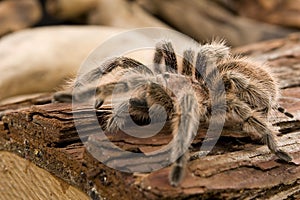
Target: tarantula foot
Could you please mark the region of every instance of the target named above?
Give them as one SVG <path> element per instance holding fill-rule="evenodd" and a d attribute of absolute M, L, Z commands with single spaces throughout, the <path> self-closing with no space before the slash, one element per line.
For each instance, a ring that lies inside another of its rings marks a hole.
<path fill-rule="evenodd" d="M 208 151 L 200 151 L 195 153 L 194 153 L 189 157 L 189 161 L 192 161 L 200 158 L 205 156 L 210 152 Z"/>
<path fill-rule="evenodd" d="M 95 109 L 98 109 L 103 105 L 104 101 L 103 99 L 96 99 L 94 106 Z"/>
<path fill-rule="evenodd" d="M 184 171 L 182 167 L 183 166 L 177 166 L 179 165 L 175 166 L 174 166 L 171 171 L 169 178 L 170 185 L 174 187 L 177 187 L 183 178 L 184 173 L 182 172 Z"/>
<path fill-rule="evenodd" d="M 114 116 L 110 118 L 107 122 L 105 131 L 111 132 L 114 133 L 124 128 L 125 120 L 120 117 L 116 116 Z"/>
<path fill-rule="evenodd" d="M 53 94 L 52 98 L 52 102 L 65 102 L 69 103 L 72 102 L 72 94 L 68 92 L 62 91 L 61 92 L 57 92 Z"/>
<path fill-rule="evenodd" d="M 287 162 L 291 162 L 293 158 L 287 153 L 281 150 L 277 150 L 275 153 L 275 155 L 281 159 L 282 160 L 286 161 Z"/>

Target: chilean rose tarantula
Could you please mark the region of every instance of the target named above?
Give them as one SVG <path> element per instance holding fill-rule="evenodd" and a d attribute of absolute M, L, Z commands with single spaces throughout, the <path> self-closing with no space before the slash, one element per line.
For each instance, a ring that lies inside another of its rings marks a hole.
<path fill-rule="evenodd" d="M 126 57 L 116 57 L 105 62 L 102 66 L 87 73 L 77 80 L 74 87 L 80 88 L 75 92 L 60 91 L 54 95 L 54 100 L 61 102 L 69 102 L 73 100 L 84 101 L 95 97 L 95 108 L 99 109 L 105 100 L 114 93 L 123 94 L 134 91 L 129 101 L 121 101 L 115 108 L 115 112 L 108 117 L 106 127 L 108 131 L 114 131 L 125 125 L 123 110 L 128 109 L 132 118 L 139 120 L 149 121 L 149 113 L 153 113 L 151 120 L 155 120 L 155 116 L 159 118 L 160 114 L 155 115 L 159 105 L 163 106 L 171 123 L 173 137 L 176 138 L 171 150 L 170 160 L 174 162 L 169 177 L 170 184 L 176 186 L 180 183 L 183 177 L 188 158 L 187 153 L 183 153 L 197 132 L 200 121 L 207 121 L 212 115 L 212 102 L 214 102 L 215 117 L 212 122 L 212 127 L 220 125 L 221 121 L 230 117 L 242 122 L 244 130 L 251 136 L 261 139 L 273 153 L 283 160 L 288 162 L 292 160 L 291 156 L 279 148 L 275 140 L 275 130 L 269 121 L 270 111 L 275 109 L 291 118 L 294 117 L 277 104 L 279 95 L 277 83 L 269 72 L 262 66 L 250 62 L 245 59 L 231 56 L 228 47 L 222 42 L 214 42 L 210 44 L 200 45 L 195 49 L 184 50 L 181 66 L 177 62 L 177 57 L 170 41 L 164 40 L 156 45 L 152 69 L 133 59 Z M 96 85 L 91 83 L 99 78 L 111 80 Z M 225 115 L 217 110 L 225 105 Z M 169 87 L 176 88 L 171 91 Z M 120 78 L 126 75 L 126 79 Z"/>

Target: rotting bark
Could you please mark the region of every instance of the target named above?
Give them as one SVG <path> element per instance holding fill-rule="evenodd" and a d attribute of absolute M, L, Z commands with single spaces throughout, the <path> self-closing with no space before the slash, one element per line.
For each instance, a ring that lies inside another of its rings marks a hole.
<path fill-rule="evenodd" d="M 284 39 L 255 44 L 233 50 L 237 54 L 247 55 L 260 62 L 267 62 L 279 80 L 283 95 L 279 103 L 295 115 L 295 119 L 288 119 L 280 114 L 274 115 L 273 122 L 281 127 L 278 139 L 280 146 L 294 157 L 294 163 L 285 163 L 278 160 L 266 147 L 252 141 L 241 133 L 238 138 L 233 137 L 242 132 L 239 125 L 228 124 L 224 132 L 226 136 L 221 137 L 214 149 L 209 156 L 189 162 L 188 166 L 189 170 L 182 184 L 175 189 L 168 184 L 169 167 L 147 174 L 130 174 L 111 169 L 93 158 L 82 144 L 74 126 L 71 104 L 51 103 L 49 94 L 43 96 L 1 106 L 0 137 L 0 146 L 1 150 L 15 153 L 23 157 L 86 192 L 92 196 L 96 196 L 91 189 L 96 188 L 100 195 L 109 199 L 208 199 L 213 197 L 217 199 L 255 199 L 277 198 L 282 199 L 289 197 L 300 198 L 300 120 L 300 81 L 299 77 L 300 71 L 300 51 L 298 47 L 300 43 L 300 33 Z M 107 135 L 112 142 L 126 150 L 144 153 L 154 151 L 167 144 L 170 140 L 170 133 L 167 127 L 155 137 L 140 140 L 122 133 Z M 83 141 L 88 140 L 89 134 L 94 133 L 95 127 L 88 125 L 92 123 L 92 118 L 83 109 L 81 113 L 82 123 L 86 129 L 87 134 Z M 200 129 L 200 133 L 194 141 L 192 151 L 198 150 L 205 133 Z M 99 114 L 99 120 L 102 121 L 106 110 Z M 119 158 L 118 162 L 128 164 L 128 160 Z M 133 161 L 129 160 L 132 164 L 140 164 Z"/>

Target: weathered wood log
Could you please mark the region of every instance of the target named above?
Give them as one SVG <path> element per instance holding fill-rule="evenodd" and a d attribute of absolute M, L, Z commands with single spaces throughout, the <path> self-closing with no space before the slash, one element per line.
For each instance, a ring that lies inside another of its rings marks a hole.
<path fill-rule="evenodd" d="M 90 11 L 94 9 L 97 3 L 97 0 L 76 0 L 72 1 L 66 0 L 47 0 L 46 3 L 46 10 L 50 15 L 54 16 L 59 19 L 65 19 L 63 20 L 71 19 L 75 19 L 83 15 L 87 15 Z"/>
<path fill-rule="evenodd" d="M 208 0 L 192 0 L 188 1 L 174 0 L 170 1 L 170 0 L 163 1 L 157 0 L 138 0 L 140 5 L 151 13 L 178 30 L 200 41 L 206 41 L 212 37 L 226 38 L 232 46 L 237 46 L 263 40 L 283 37 L 292 32 L 291 30 L 258 22 L 245 18 L 234 15 L 223 6 L 216 3 L 216 2 Z"/>
<path fill-rule="evenodd" d="M 1 61 L 0 72 L 0 99 L 16 95 L 52 91 L 56 89 L 72 76 L 76 75 L 78 69 L 81 63 L 88 55 L 91 51 L 113 34 L 121 32 L 122 29 L 99 26 L 55 26 L 51 27 L 47 27 L 31 29 L 26 30 L 11 34 L 0 39 L 0 57 Z"/>
<path fill-rule="evenodd" d="M 242 135 L 238 138 L 232 136 L 242 132 L 239 125 L 228 127 L 224 130 L 226 136 L 221 137 L 210 155 L 190 162 L 188 166 L 189 170 L 182 184 L 176 188 L 169 186 L 168 179 L 169 167 L 150 173 L 124 173 L 108 167 L 91 156 L 79 138 L 74 125 L 74 118 L 82 120 L 81 124 L 87 132 L 82 142 L 87 142 L 90 136 L 95 142 L 97 138 L 91 134 L 97 134 L 92 123 L 92 118 L 87 110 L 82 110 L 75 115 L 70 104 L 52 103 L 50 95 L 43 96 L 0 106 L 1 115 L 0 128 L 0 150 L 14 153 L 43 168 L 72 185 L 76 186 L 94 198 L 98 195 L 110 199 L 211 199 L 253 199 L 257 198 L 266 199 L 284 199 L 289 197 L 296 199 L 300 197 L 300 95 L 299 65 L 300 57 L 300 34 L 286 38 L 247 46 L 234 50 L 238 54 L 247 55 L 261 62 L 268 62 L 272 70 L 279 78 L 283 96 L 280 100 L 280 104 L 295 115 L 295 119 L 289 119 L 280 114 L 273 115 L 273 122 L 280 127 L 280 134 L 278 138 L 279 145 L 293 156 L 293 163 L 286 163 L 279 160 L 264 146 L 255 143 L 247 137 Z M 111 142 L 126 150 L 143 153 L 155 151 L 168 143 L 171 138 L 169 129 L 165 128 L 160 134 L 150 138 L 141 139 L 132 137 L 120 132 L 116 134 L 106 133 Z M 191 151 L 197 150 L 204 136 L 205 132 L 201 128 Z M 123 165 L 134 164 L 141 165 L 143 162 L 134 162 L 129 157 L 115 160 Z M 108 110 L 103 110 L 98 116 L 100 123 Z M 88 146 L 102 153 L 101 149 L 96 146 Z"/>
<path fill-rule="evenodd" d="M 74 199 L 87 200 L 89 199 L 87 195 L 78 189 L 66 183 L 62 180 L 55 176 L 31 163 L 30 161 L 20 157 L 10 152 L 0 151 L 0 182 L 1 199 L 25 199 L 51 199 L 51 198 L 59 200 Z"/>
<path fill-rule="evenodd" d="M 273 24 L 300 28 L 300 0 L 288 0 L 284 1 L 272 0 L 267 1 L 261 0 L 250 1 L 244 0 L 233 0 L 225 1 L 223 0 L 225 4 L 240 15 Z"/>
<path fill-rule="evenodd" d="M 35 24 L 40 20 L 42 16 L 42 12 L 41 7 L 38 1 L 39 0 L 28 0 L 24 1 L 14 0 L 5 0 L 0 2 L 0 36 L 2 36 L 6 34 L 11 32 L 29 27 Z"/>
<path fill-rule="evenodd" d="M 89 24 L 104 25 L 126 28 L 154 27 L 161 27 L 170 28 L 169 26 L 153 16 L 141 8 L 133 1 L 120 0 L 116 0 L 112 3 L 111 1 L 102 0 L 98 0 L 97 8 L 90 13 L 88 22 Z"/>

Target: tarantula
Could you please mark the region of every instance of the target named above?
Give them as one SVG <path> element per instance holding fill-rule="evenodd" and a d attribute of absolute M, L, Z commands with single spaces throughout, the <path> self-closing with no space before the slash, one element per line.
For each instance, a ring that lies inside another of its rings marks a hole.
<path fill-rule="evenodd" d="M 149 112 L 158 118 L 160 114 L 155 115 L 158 105 L 163 105 L 172 125 L 172 133 L 176 139 L 171 151 L 170 159 L 174 162 L 169 178 L 170 184 L 176 186 L 180 183 L 183 177 L 188 158 L 186 153 L 180 153 L 186 151 L 186 147 L 196 134 L 200 121 L 207 121 L 212 115 L 212 103 L 213 101 L 216 116 L 212 122 L 213 126 L 218 126 L 221 121 L 232 117 L 242 122 L 245 130 L 250 135 L 263 140 L 270 150 L 281 159 L 288 162 L 292 160 L 291 156 L 279 148 L 276 142 L 273 126 L 269 121 L 270 111 L 276 109 L 289 117 L 293 117 L 291 113 L 286 112 L 284 108 L 280 107 L 277 100 L 279 95 L 277 84 L 273 77 L 265 67 L 251 62 L 246 59 L 232 56 L 228 47 L 222 42 L 213 42 L 209 44 L 200 45 L 195 49 L 188 49 L 184 51 L 182 58 L 182 64 L 178 66 L 177 57 L 170 41 L 163 40 L 156 45 L 152 69 L 133 59 L 126 57 L 116 57 L 105 62 L 101 67 L 94 69 L 82 76 L 73 87 L 82 88 L 75 93 L 62 91 L 55 94 L 54 99 L 61 102 L 74 100 L 84 101 L 92 97 L 96 97 L 95 108 L 99 109 L 105 100 L 114 92 L 120 94 L 135 90 L 129 101 L 123 101 L 116 105 L 115 112 L 108 117 L 106 128 L 111 132 L 125 125 L 123 113 L 124 109 L 129 109 L 130 115 L 137 120 L 149 120 Z M 100 78 L 110 80 L 98 85 L 88 84 Z M 217 110 L 225 105 L 225 115 Z M 168 90 L 169 86 L 175 87 L 174 91 Z M 120 78 L 126 74 L 126 79 Z"/>

